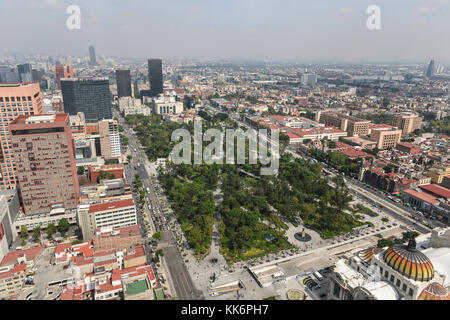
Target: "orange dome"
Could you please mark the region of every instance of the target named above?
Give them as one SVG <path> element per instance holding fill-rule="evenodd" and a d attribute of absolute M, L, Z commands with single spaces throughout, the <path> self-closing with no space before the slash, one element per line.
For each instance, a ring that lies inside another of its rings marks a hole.
<path fill-rule="evenodd" d="M 373 247 L 364 250 L 358 253 L 358 257 L 363 261 L 367 263 L 370 263 L 373 257 L 373 255 L 375 255 L 381 252 L 382 250 L 381 248 Z"/>
<path fill-rule="evenodd" d="M 433 282 L 424 288 L 422 292 L 418 296 L 417 300 L 450 300 L 450 293 L 448 293 L 447 289 L 440 284 L 436 282 Z"/>
<path fill-rule="evenodd" d="M 409 245 L 394 245 L 386 250 L 383 256 L 386 263 L 392 268 L 408 278 L 417 281 L 422 281 L 424 282 L 432 280 L 434 276 L 434 268 L 430 260 L 421 252 L 416 249 L 416 244 L 414 240 L 410 240 Z"/>

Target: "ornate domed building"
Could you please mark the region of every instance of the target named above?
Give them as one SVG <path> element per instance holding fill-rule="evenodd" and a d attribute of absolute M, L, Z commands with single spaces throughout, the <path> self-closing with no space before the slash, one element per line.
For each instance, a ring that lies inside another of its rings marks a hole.
<path fill-rule="evenodd" d="M 407 278 L 417 281 L 429 281 L 433 279 L 434 273 L 434 269 L 431 262 L 423 253 L 416 249 L 416 241 L 411 239 L 408 245 L 395 245 L 387 249 L 383 254 L 383 258 L 387 265 Z"/>
<path fill-rule="evenodd" d="M 439 248 L 423 246 L 424 250 L 417 249 L 416 240 L 410 240 L 407 245 L 397 244 L 387 248 L 370 248 L 363 250 L 352 256 L 347 256 L 348 260 L 341 259 L 336 262 L 331 278 L 328 299 L 381 300 L 395 300 L 399 299 L 412 300 L 450 300 L 449 287 L 450 246 L 443 246 Z M 426 239 L 421 242 L 432 243 Z"/>
<path fill-rule="evenodd" d="M 434 282 L 426 286 L 422 291 L 418 297 L 417 300 L 450 300 L 450 293 L 441 284 Z"/>

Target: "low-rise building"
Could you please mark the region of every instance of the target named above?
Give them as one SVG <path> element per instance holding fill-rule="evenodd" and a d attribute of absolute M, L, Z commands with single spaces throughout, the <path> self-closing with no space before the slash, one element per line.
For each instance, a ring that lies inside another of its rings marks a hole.
<path fill-rule="evenodd" d="M 135 225 L 137 224 L 137 217 L 136 208 L 133 199 L 124 199 L 126 200 L 108 201 L 108 202 L 80 205 L 78 209 L 78 219 L 82 230 L 84 241 L 89 240 L 93 238 L 96 229 L 105 227 L 118 228 Z"/>
<path fill-rule="evenodd" d="M 111 249 L 122 250 L 141 243 L 142 241 L 140 233 L 139 225 L 131 225 L 133 226 L 118 228 L 114 229 L 110 227 L 108 228 L 100 228 L 96 229 L 93 238 L 93 242 L 97 250 L 106 250 Z"/>

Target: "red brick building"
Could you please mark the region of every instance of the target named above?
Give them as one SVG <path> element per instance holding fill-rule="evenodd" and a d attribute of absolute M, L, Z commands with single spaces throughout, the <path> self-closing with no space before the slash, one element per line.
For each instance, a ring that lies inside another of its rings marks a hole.
<path fill-rule="evenodd" d="M 119 179 L 124 177 L 124 169 L 123 164 L 114 164 L 110 165 L 94 166 L 89 166 L 88 169 L 90 180 L 92 183 L 96 183 L 99 174 L 101 170 L 102 171 L 108 172 L 114 174 L 115 178 Z"/>
<path fill-rule="evenodd" d="M 420 153 L 420 147 L 417 145 L 412 143 L 406 142 L 398 142 L 395 148 L 400 151 L 403 152 L 410 154 L 415 154 Z"/>
<path fill-rule="evenodd" d="M 60 80 L 64 78 L 74 78 L 74 74 L 72 66 L 66 65 L 59 65 L 61 66 L 56 66 L 55 69 L 57 84 L 59 90 L 61 90 L 61 82 Z"/>
<path fill-rule="evenodd" d="M 111 249 L 122 250 L 141 243 L 141 239 L 140 230 L 138 225 L 131 226 L 114 229 L 110 228 L 99 228 L 95 230 L 93 238 L 93 242 L 96 250 L 107 250 Z"/>

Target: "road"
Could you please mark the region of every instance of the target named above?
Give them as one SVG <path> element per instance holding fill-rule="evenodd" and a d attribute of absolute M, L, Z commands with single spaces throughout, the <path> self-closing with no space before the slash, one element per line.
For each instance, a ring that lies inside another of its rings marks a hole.
<path fill-rule="evenodd" d="M 124 128 L 124 132 L 129 139 L 129 150 L 133 158 L 129 166 L 131 171 L 135 170 L 139 175 L 143 184 L 144 189 L 148 189 L 147 196 L 150 201 L 150 211 L 147 206 L 143 209 L 148 212 L 147 216 L 150 224 L 155 231 L 161 231 L 162 237 L 159 246 L 163 251 L 165 260 L 167 261 L 169 275 L 167 280 L 172 282 L 176 292 L 176 297 L 181 300 L 200 300 L 204 299 L 201 291 L 196 289 L 185 265 L 173 233 L 168 226 L 167 206 L 162 205 L 158 195 L 158 191 L 161 195 L 160 187 L 154 184 L 158 184 L 149 173 L 150 164 L 138 140 L 126 122 L 116 110 L 114 110 L 114 116 L 118 118 L 120 124 Z"/>

